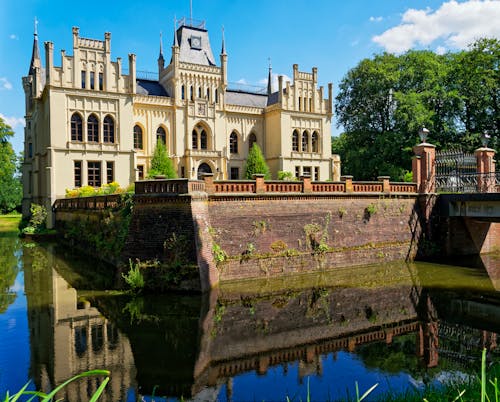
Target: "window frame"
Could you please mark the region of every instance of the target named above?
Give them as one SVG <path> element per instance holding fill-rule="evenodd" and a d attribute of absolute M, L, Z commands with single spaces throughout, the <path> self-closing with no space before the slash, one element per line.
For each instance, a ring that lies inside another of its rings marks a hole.
<path fill-rule="evenodd" d="M 238 139 L 239 137 L 236 131 L 232 131 L 229 138 L 229 146 L 230 154 L 238 154 Z"/>
<path fill-rule="evenodd" d="M 82 117 L 79 112 L 74 112 L 71 116 L 70 123 L 71 141 L 74 142 L 83 142 L 83 121 Z M 79 119 L 76 122 L 75 119 Z"/>
<path fill-rule="evenodd" d="M 96 143 L 100 142 L 99 141 L 99 120 L 97 116 L 93 113 L 92 112 L 87 119 L 87 142 Z"/>
<path fill-rule="evenodd" d="M 133 130 L 133 145 L 134 149 L 144 150 L 143 134 L 143 130 L 142 127 L 138 124 L 135 124 Z"/>
<path fill-rule="evenodd" d="M 115 143 L 115 123 L 113 117 L 110 115 L 106 115 L 103 121 L 103 142 L 106 143 L 111 143 L 111 144 Z"/>
<path fill-rule="evenodd" d="M 87 182 L 89 186 L 96 188 L 101 187 L 102 183 L 102 165 L 101 161 L 88 161 L 87 164 Z"/>

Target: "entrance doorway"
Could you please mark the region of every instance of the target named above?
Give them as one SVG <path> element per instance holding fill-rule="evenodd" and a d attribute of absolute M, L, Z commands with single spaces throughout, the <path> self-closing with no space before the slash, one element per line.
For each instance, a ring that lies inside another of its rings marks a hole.
<path fill-rule="evenodd" d="M 210 167 L 207 163 L 203 163 L 198 167 L 198 171 L 197 176 L 198 180 L 202 180 L 205 173 L 212 173 L 212 171 Z"/>

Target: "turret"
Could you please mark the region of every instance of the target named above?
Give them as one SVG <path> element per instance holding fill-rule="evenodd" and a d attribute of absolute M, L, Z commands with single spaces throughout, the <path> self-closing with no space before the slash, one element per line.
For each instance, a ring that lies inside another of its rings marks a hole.
<path fill-rule="evenodd" d="M 223 94 L 226 90 L 227 86 L 227 56 L 225 48 L 224 28 L 222 28 L 222 44 L 220 57 L 221 69 L 221 80 L 222 90 Z"/>
<path fill-rule="evenodd" d="M 269 97 L 272 93 L 272 68 L 270 60 L 269 63 L 269 68 L 268 77 L 267 90 L 267 94 Z"/>
<path fill-rule="evenodd" d="M 34 28 L 34 36 L 32 54 L 28 75 L 31 81 L 31 97 L 35 98 L 39 96 L 42 90 L 42 85 L 41 62 L 38 41 L 37 26 L 38 22 L 35 17 Z"/>

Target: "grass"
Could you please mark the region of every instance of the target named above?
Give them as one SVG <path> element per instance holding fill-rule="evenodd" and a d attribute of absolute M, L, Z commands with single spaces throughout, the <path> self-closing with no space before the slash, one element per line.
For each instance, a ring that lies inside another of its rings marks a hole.
<path fill-rule="evenodd" d="M 0 234 L 3 234 L 16 235 L 19 233 L 18 228 L 18 226 L 21 220 L 21 214 L 15 214 L 11 213 L 11 214 L 4 215 L 0 215 Z"/>

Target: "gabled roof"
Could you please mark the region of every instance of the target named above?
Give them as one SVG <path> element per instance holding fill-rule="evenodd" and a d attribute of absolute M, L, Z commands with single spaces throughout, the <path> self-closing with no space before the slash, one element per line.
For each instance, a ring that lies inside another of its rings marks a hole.
<path fill-rule="evenodd" d="M 177 29 L 176 34 L 180 49 L 179 60 L 183 62 L 209 66 L 215 66 L 216 64 L 211 48 L 207 30 L 186 25 L 183 25 Z"/>
<path fill-rule="evenodd" d="M 241 106 L 246 106 L 262 108 L 266 107 L 268 98 L 266 94 L 259 94 L 241 91 L 235 90 L 227 90 L 225 96 L 225 103 L 229 104 Z"/>
<path fill-rule="evenodd" d="M 136 79 L 136 93 L 140 95 L 144 95 L 161 96 L 167 97 L 169 96 L 163 87 L 158 81 L 147 80 L 141 79 Z"/>

